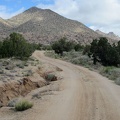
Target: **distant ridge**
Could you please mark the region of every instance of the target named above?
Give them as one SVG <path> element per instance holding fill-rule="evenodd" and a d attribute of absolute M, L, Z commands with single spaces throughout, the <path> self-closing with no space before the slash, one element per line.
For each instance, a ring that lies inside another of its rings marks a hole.
<path fill-rule="evenodd" d="M 96 30 L 97 33 L 104 36 L 105 37 L 113 39 L 119 41 L 120 39 L 120 37 L 112 32 L 106 33 L 103 32 L 99 30 Z"/>
<path fill-rule="evenodd" d="M 10 33 L 14 32 L 18 32 L 20 33 L 30 42 L 42 43 L 47 44 L 59 39 L 62 37 L 67 37 L 69 41 L 70 40 L 71 40 L 85 44 L 90 43 L 93 39 L 98 38 L 102 35 L 98 33 L 85 26 L 85 25 L 77 21 L 68 19 L 56 13 L 49 9 L 42 9 L 35 7 L 33 7 L 27 10 L 22 13 L 15 16 L 10 19 L 0 22 L 0 30 L 1 28 L 0 38 L 2 39 L 9 35 Z M 5 25 L 5 31 L 1 29 L 4 27 L 1 25 Z M 115 41 L 111 39 L 110 38 L 110 37 L 108 38 L 112 41 Z M 5 23 L 7 24 L 4 24 Z"/>

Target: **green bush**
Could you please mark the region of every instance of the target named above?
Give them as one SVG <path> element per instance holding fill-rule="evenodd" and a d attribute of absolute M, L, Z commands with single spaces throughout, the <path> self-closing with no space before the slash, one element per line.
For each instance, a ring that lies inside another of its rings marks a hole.
<path fill-rule="evenodd" d="M 67 38 L 63 37 L 65 38 L 63 38 L 58 41 L 57 41 L 52 44 L 52 48 L 55 52 L 56 53 L 61 55 L 62 56 L 63 56 L 63 52 L 66 51 L 67 52 L 72 50 L 73 48 L 74 50 L 74 43 L 70 41 L 67 41 Z"/>
<path fill-rule="evenodd" d="M 32 108 L 33 104 L 25 100 L 18 102 L 15 106 L 15 110 L 18 111 L 22 111 L 26 110 L 30 108 Z"/>
<path fill-rule="evenodd" d="M 11 34 L 10 34 L 9 38 L 4 39 L 4 41 L 2 42 L 0 42 L 0 58 L 15 57 L 20 59 L 24 59 L 22 60 L 26 59 L 30 56 L 31 56 L 32 53 L 37 49 L 39 45 L 38 45 L 34 43 L 28 43 L 21 34 L 17 33 L 13 33 Z"/>

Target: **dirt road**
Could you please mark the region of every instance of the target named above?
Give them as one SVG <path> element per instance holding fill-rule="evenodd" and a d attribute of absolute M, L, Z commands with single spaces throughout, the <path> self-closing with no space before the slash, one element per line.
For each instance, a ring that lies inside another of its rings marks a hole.
<path fill-rule="evenodd" d="M 111 81 L 95 72 L 91 71 L 86 68 L 78 66 L 59 60 L 46 57 L 41 52 L 37 51 L 36 51 L 34 55 L 36 57 L 44 62 L 47 62 L 60 68 L 63 70 L 61 74 L 64 78 L 65 79 L 61 80 L 61 86 L 60 84 L 61 91 L 59 91 L 57 95 L 53 96 L 47 101 L 41 104 L 37 104 L 37 106 L 30 111 L 21 114 L 21 117 L 16 117 L 16 120 L 120 120 L 120 87 L 116 85 Z"/>
<path fill-rule="evenodd" d="M 47 108 L 44 114 L 40 115 L 39 119 L 44 120 L 120 120 L 120 87 L 116 85 L 111 81 L 95 72 L 88 70 L 88 69 L 65 62 L 45 57 L 41 54 L 41 56 L 39 52 L 36 52 L 38 59 L 42 59 L 43 61 L 48 62 L 62 69 L 63 71 L 64 80 L 62 84 L 64 90 L 59 94 L 61 95 L 56 96 L 55 101 L 52 101 L 53 104 Z"/>

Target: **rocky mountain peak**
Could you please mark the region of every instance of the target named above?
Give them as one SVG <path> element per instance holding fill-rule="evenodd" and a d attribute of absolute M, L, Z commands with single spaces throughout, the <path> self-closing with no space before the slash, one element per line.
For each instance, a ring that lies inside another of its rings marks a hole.
<path fill-rule="evenodd" d="M 38 12 L 39 11 L 43 9 L 41 9 L 36 7 L 32 7 L 25 11 L 25 12 L 30 13 Z"/>
<path fill-rule="evenodd" d="M 109 32 L 108 35 L 111 35 L 116 36 L 113 32 Z"/>

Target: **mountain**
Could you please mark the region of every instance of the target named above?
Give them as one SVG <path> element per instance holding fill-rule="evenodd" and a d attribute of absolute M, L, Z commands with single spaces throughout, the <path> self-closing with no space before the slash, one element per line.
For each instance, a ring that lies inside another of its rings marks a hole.
<path fill-rule="evenodd" d="M 6 36 L 6 31 L 8 31 L 13 27 L 8 23 L 7 22 L 7 21 L 1 18 L 0 19 L 0 40 L 5 38 Z"/>
<path fill-rule="evenodd" d="M 112 32 L 106 33 L 103 32 L 99 30 L 96 30 L 97 33 L 105 37 L 116 40 L 117 41 L 119 41 L 120 39 L 120 37 Z"/>
<path fill-rule="evenodd" d="M 10 29 L 12 26 L 8 23 L 7 22 L 7 21 L 1 18 L 0 19 L 0 31 L 2 31 Z"/>
<path fill-rule="evenodd" d="M 20 14 L 17 15 L 7 20 L 5 20 L 5 23 L 9 26 L 5 32 L 3 31 L 1 31 L 1 33 L 0 37 L 3 38 L 13 32 L 18 32 L 22 34 L 27 40 L 31 42 L 42 43 L 47 44 L 51 42 L 59 39 L 63 37 L 67 37 L 70 41 L 71 40 L 82 43 L 84 44 L 89 43 L 94 39 L 100 37 L 101 35 L 87 27 L 83 24 L 77 21 L 68 19 L 54 12 L 49 9 L 40 9 L 36 7 L 33 7 L 29 9 Z M 1 26 L 0 30 L 2 28 Z"/>

